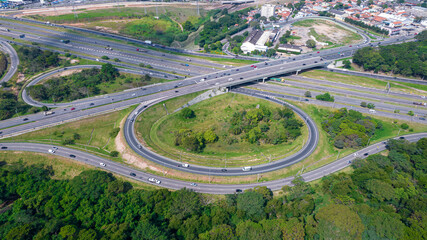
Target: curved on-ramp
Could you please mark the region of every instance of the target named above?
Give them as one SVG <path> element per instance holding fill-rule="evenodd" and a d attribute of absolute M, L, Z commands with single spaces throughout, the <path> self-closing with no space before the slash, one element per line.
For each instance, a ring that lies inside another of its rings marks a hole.
<path fill-rule="evenodd" d="M 295 113 L 302 118 L 308 129 L 308 138 L 303 148 L 293 155 L 275 161 L 270 163 L 252 166 L 252 171 L 242 171 L 242 168 L 226 168 L 210 167 L 191 164 L 190 166 L 186 168 L 180 167 L 182 163 L 178 161 L 160 155 L 143 146 L 138 140 L 135 134 L 135 119 L 143 112 L 151 106 L 160 102 L 162 100 L 155 101 L 148 105 L 143 105 L 131 112 L 126 121 L 124 127 L 124 135 L 127 142 L 134 151 L 146 159 L 169 168 L 175 169 L 197 174 L 223 176 L 236 176 L 258 174 L 277 170 L 294 164 L 305 159 L 307 157 L 314 151 L 318 144 L 319 134 L 317 126 L 311 118 L 303 111 L 295 106 L 283 101 L 258 94 L 247 95 L 263 99 L 286 106 L 292 109 Z"/>
<path fill-rule="evenodd" d="M 11 60 L 11 62 L 8 70 L 0 80 L 0 84 L 8 81 L 14 76 L 17 70 L 19 63 L 19 59 L 17 54 L 14 48 L 5 40 L 0 38 L 0 49 L 4 50 L 9 56 Z"/>

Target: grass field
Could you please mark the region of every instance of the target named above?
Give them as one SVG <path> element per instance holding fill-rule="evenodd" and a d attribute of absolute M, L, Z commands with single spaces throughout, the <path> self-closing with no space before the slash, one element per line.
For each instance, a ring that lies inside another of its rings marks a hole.
<path fill-rule="evenodd" d="M 316 40 L 323 42 L 328 42 L 331 46 L 331 43 L 335 45 L 337 44 L 341 45 L 342 44 L 346 44 L 353 43 L 362 39 L 362 37 L 358 34 L 331 21 L 314 19 L 308 19 L 300 21 L 299 21 L 292 24 L 294 26 L 302 27 L 306 27 L 309 28 L 309 35 L 315 36 Z M 323 33 L 320 29 L 320 32 L 318 26 L 322 24 L 323 25 L 327 25 L 331 27 L 336 28 L 336 31 L 339 31 L 345 33 L 345 37 L 344 37 L 338 41 L 337 40 L 330 37 L 325 33 Z"/>
<path fill-rule="evenodd" d="M 385 89 L 387 81 L 380 80 L 372 78 L 366 77 L 355 76 L 344 74 L 320 70 L 311 70 L 301 73 L 300 75 L 311 78 L 317 79 L 321 79 L 349 84 L 360 86 L 375 88 L 380 89 Z M 425 85 L 414 84 L 402 83 L 400 82 L 397 84 L 390 81 L 391 90 L 398 90 L 404 92 L 410 93 L 415 91 L 408 87 L 416 88 L 427 92 L 427 86 Z"/>
<path fill-rule="evenodd" d="M 178 112 L 161 118 L 152 127 L 150 133 L 150 139 L 153 149 L 162 154 L 194 164 L 201 165 L 221 167 L 226 165 L 228 167 L 240 167 L 248 165 L 256 165 L 269 162 L 270 156 L 272 161 L 291 155 L 301 149 L 303 143 L 309 135 L 305 125 L 302 130 L 303 134 L 294 141 L 276 145 L 268 144 L 253 144 L 246 142 L 240 142 L 232 144 L 227 144 L 223 139 L 228 136 L 229 120 L 234 113 L 244 109 L 250 109 L 255 108 L 258 104 L 272 109 L 282 106 L 271 102 L 238 94 L 224 94 L 196 104 L 191 107 L 196 113 L 196 117 L 194 121 L 182 120 Z M 207 144 L 205 149 L 200 153 L 192 153 L 183 148 L 174 145 L 175 137 L 175 132 L 183 128 L 192 130 L 195 132 L 203 132 L 209 129 L 215 129 L 215 132 L 220 136 L 220 140 L 215 143 Z"/>
<path fill-rule="evenodd" d="M 75 145 L 66 145 L 69 147 L 81 150 L 87 150 L 88 152 L 100 154 L 104 157 L 108 156 L 110 152 L 116 149 L 115 146 L 114 138 L 110 138 L 109 134 L 114 127 L 119 127 L 120 122 L 134 107 L 126 109 L 78 121 L 64 124 L 32 132 L 17 136 L 12 139 L 10 138 L 1 141 L 12 141 L 10 140 L 28 142 L 28 141 L 59 145 L 66 139 L 75 139 Z M 73 137 L 75 133 L 79 134 L 81 138 L 77 139 Z"/>
<path fill-rule="evenodd" d="M 98 169 L 92 166 L 80 163 L 80 162 L 57 156 L 46 154 L 37 153 L 21 152 L 0 151 L 0 162 L 5 162 L 8 164 L 21 163 L 27 166 L 42 164 L 47 166 L 51 166 L 54 172 L 53 179 L 61 179 L 59 180 L 71 179 L 79 174 L 84 171 L 89 170 Z M 113 174 L 116 178 L 125 181 L 131 182 L 134 188 L 144 189 L 149 190 L 153 190 L 157 188 L 156 186 L 136 181 L 117 174 Z"/>

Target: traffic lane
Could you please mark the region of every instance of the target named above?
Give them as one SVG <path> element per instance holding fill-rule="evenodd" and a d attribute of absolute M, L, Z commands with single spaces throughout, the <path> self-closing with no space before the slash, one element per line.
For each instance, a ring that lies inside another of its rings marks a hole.
<path fill-rule="evenodd" d="M 377 111 L 374 113 L 370 113 L 369 110 L 364 108 L 351 106 L 339 103 L 322 101 L 300 97 L 292 96 L 284 94 L 268 92 L 263 91 L 259 90 L 247 89 L 246 88 L 243 90 L 249 93 L 252 92 L 258 92 L 266 95 L 266 96 L 282 98 L 287 99 L 294 101 L 298 101 L 309 104 L 314 104 L 329 107 L 340 109 L 341 108 L 346 108 L 351 110 L 355 110 L 365 114 L 373 115 L 373 116 L 377 115 L 386 117 L 391 118 L 417 122 L 427 124 L 426 120 L 423 120 L 418 117 L 412 117 L 408 115 L 403 115 L 392 113 L 385 112 L 381 111 Z"/>
<path fill-rule="evenodd" d="M 19 63 L 19 59 L 15 50 L 5 39 L 1 39 L 0 37 L 0 43 L 3 47 L 6 52 L 9 56 L 11 60 L 10 66 L 8 70 L 1 79 L 0 82 L 0 83 L 9 81 L 15 74 L 18 68 Z"/>
<path fill-rule="evenodd" d="M 285 185 L 290 185 L 294 177 L 289 177 L 276 180 L 257 183 L 243 184 L 215 184 L 197 183 L 197 187 L 190 186 L 192 182 L 172 179 L 151 174 L 123 165 L 119 163 L 77 150 L 67 148 L 57 145 L 58 149 L 55 154 L 72 160 L 77 161 L 97 167 L 104 170 L 119 174 L 132 179 L 162 187 L 173 189 L 179 189 L 185 187 L 201 193 L 220 194 L 228 194 L 235 193 L 237 189 L 245 190 L 260 186 L 265 186 L 274 191 L 279 190 Z M 369 152 L 368 156 L 385 150 L 385 144 L 379 142 L 367 148 L 357 151 L 358 155 L 350 154 L 331 163 L 301 175 L 305 181 L 309 182 L 320 178 L 348 167 L 357 158 L 367 158 L 361 153 Z M 27 143 L 1 143 L 1 145 L 8 148 L 1 151 L 21 151 L 23 150 L 33 152 L 48 153 L 48 149 L 51 149 L 54 145 Z M 419 139 L 427 137 L 427 133 L 406 135 L 405 139 L 411 142 L 419 141 Z M 161 180 L 161 184 L 154 184 L 148 181 L 149 176 Z M 100 163 L 105 163 L 106 167 L 102 167 Z M 130 173 L 135 173 L 136 177 L 132 177 Z M 70 154 L 77 156 L 75 157 L 70 157 Z"/>
<path fill-rule="evenodd" d="M 268 84 L 255 84 L 254 87 L 264 90 L 273 91 L 277 91 L 290 94 L 297 95 L 301 96 L 302 98 L 306 98 L 304 95 L 306 91 L 310 91 L 313 96 L 325 93 L 326 92 L 342 94 L 346 95 L 346 96 L 334 95 L 335 102 L 340 103 L 351 105 L 357 105 L 354 107 L 359 107 L 361 102 L 370 102 L 365 98 L 371 99 L 375 103 L 375 109 L 379 109 L 393 112 L 397 109 L 401 111 L 405 111 L 407 112 L 412 111 L 416 114 L 422 116 L 427 114 L 427 109 L 422 106 L 419 108 L 413 108 L 413 101 L 404 101 L 400 102 L 400 99 L 392 98 L 382 97 L 378 95 L 374 95 L 361 93 L 359 95 L 364 99 L 355 98 L 358 93 L 352 93 L 348 91 L 343 91 L 339 89 L 335 89 L 295 83 L 297 84 L 291 84 L 298 87 L 303 87 L 306 89 L 301 89 L 290 87 L 284 85 L 280 86 Z M 408 106 L 399 106 L 391 104 L 382 103 L 386 101 L 398 104 L 407 104 Z M 312 88 L 319 88 L 315 90 Z M 353 97 L 345 97 L 347 96 L 351 96 Z"/>
<path fill-rule="evenodd" d="M 182 84 L 181 91 L 184 87 L 184 93 L 186 88 L 190 88 L 192 90 L 190 92 L 200 91 L 209 88 L 216 87 L 216 83 L 234 84 L 234 81 L 230 82 L 229 77 L 230 73 L 223 73 L 220 77 L 207 80 L 203 83 L 212 85 L 197 84 L 200 86 L 198 88 L 192 87 L 192 79 L 195 83 L 199 83 L 194 78 L 188 79 L 184 82 L 188 85 Z M 281 67 L 280 66 L 271 66 L 263 68 L 255 69 L 257 68 L 252 68 L 253 70 L 238 72 L 239 76 L 243 76 L 238 79 L 234 78 L 235 80 L 244 81 L 239 79 L 246 79 L 250 77 L 253 77 L 254 73 L 259 75 L 270 74 L 275 71 L 276 68 Z M 115 98 L 103 98 L 99 104 L 100 105 L 109 104 L 110 109 L 116 108 L 117 105 L 113 104 L 115 102 L 125 100 L 134 97 L 132 96 L 124 96 L 122 95 L 119 99 Z M 300 61 L 296 61 L 282 65 L 287 68 L 303 67 L 307 67 L 309 63 L 320 59 L 318 58 L 309 59 Z M 0 129 L 3 128 L 10 127 L 17 123 L 18 120 L 8 120 L 0 122 Z M 165 90 L 164 86 L 154 86 L 151 88 L 151 93 L 164 91 Z M 30 116 L 26 116 L 28 122 L 32 121 L 37 120 L 42 116 L 36 114 L 32 116 L 38 116 L 38 118 L 34 119 Z M 164 94 L 169 94 L 176 95 L 178 90 L 174 90 L 174 92 L 170 90 Z M 22 132 L 23 125 L 19 126 L 19 128 Z M 176 85 L 170 85 L 170 86 L 175 88 Z M 156 96 L 152 97 L 156 99 Z M 88 108 L 92 106 L 87 106 Z M 26 125 L 30 123 L 24 124 Z M 31 125 L 27 126 L 30 127 Z"/>
<path fill-rule="evenodd" d="M 174 59 L 182 61 L 187 61 L 190 63 L 194 63 L 207 65 L 219 68 L 223 66 L 222 64 L 213 63 L 199 58 L 181 56 L 172 54 L 155 51 L 151 50 L 147 48 L 140 49 L 141 51 L 136 51 L 137 47 L 119 43 L 118 42 L 110 41 L 88 37 L 87 36 L 83 37 L 72 33 L 56 31 L 56 30 L 39 27 L 1 20 L 0 21 L 3 25 L 8 26 L 14 29 L 24 31 L 29 31 L 39 35 L 49 36 L 55 38 L 62 38 L 70 40 L 75 41 L 81 42 L 93 45 L 98 45 L 101 47 L 111 47 L 118 50 L 134 52 L 140 54 L 148 54 L 151 56 Z"/>
<path fill-rule="evenodd" d="M 271 163 L 253 166 L 251 172 L 246 172 L 239 168 L 212 168 L 203 166 L 195 165 L 194 164 L 187 168 L 181 168 L 182 163 L 160 155 L 147 149 L 143 144 L 139 143 L 135 135 L 134 122 L 137 116 L 156 103 L 154 102 L 147 106 L 135 110 L 129 116 L 125 123 L 124 129 L 125 129 L 124 135 L 127 142 L 132 149 L 143 157 L 154 162 L 167 167 L 197 174 L 206 174 L 220 176 L 229 176 L 246 175 L 260 173 L 277 170 L 295 163 L 304 159 L 313 152 L 317 145 L 318 139 L 318 129 L 314 122 L 306 113 L 294 106 L 276 99 L 266 98 L 262 95 L 252 94 L 251 96 L 269 100 L 292 108 L 303 120 L 307 126 L 309 131 L 309 136 L 304 147 L 295 154 L 282 159 L 277 160 Z"/>
<path fill-rule="evenodd" d="M 348 84 L 320 79 L 316 79 L 303 76 L 293 75 L 291 76 L 286 76 L 286 78 L 291 79 L 293 80 L 286 80 L 286 82 L 290 82 L 288 81 L 294 82 L 300 80 L 306 82 L 311 82 L 316 84 L 316 85 L 320 84 L 337 86 L 339 87 L 357 89 L 362 91 L 366 91 L 373 92 L 381 94 L 387 94 L 387 95 L 400 97 L 411 98 L 414 100 L 419 100 L 420 96 L 418 95 L 405 93 L 403 92 L 399 92 L 391 90 L 387 92 L 384 88 L 384 90 L 380 90 L 376 88 L 367 87 Z M 296 81 L 291 81 L 294 80 Z"/>

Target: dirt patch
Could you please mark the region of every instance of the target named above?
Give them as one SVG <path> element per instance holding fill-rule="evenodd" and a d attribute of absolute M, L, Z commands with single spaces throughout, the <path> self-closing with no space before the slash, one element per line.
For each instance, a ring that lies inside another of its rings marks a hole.
<path fill-rule="evenodd" d="M 21 73 L 18 73 L 17 82 L 17 83 L 25 81 L 25 75 Z"/>
<path fill-rule="evenodd" d="M 45 79 L 44 81 L 45 81 L 52 78 L 62 77 L 71 75 L 75 73 L 81 72 L 84 69 L 69 69 L 71 70 L 67 70 L 63 71 L 53 74 Z"/>
<path fill-rule="evenodd" d="M 124 122 L 126 121 L 126 118 L 122 118 L 124 119 L 120 122 L 121 130 L 115 140 L 116 150 L 121 153 L 122 157 L 125 162 L 135 166 L 139 168 L 144 169 L 149 168 L 149 169 L 157 172 L 161 172 L 161 169 L 159 169 L 153 166 L 151 166 L 144 160 L 136 154 L 134 153 L 128 148 L 124 138 L 123 131 Z"/>

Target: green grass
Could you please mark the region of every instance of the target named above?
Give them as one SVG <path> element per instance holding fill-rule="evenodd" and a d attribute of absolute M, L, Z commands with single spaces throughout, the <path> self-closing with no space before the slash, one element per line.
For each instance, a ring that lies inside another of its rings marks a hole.
<path fill-rule="evenodd" d="M 12 164 L 21 163 L 27 166 L 42 164 L 47 166 L 51 166 L 54 172 L 53 179 L 63 180 L 67 179 L 71 179 L 80 174 L 81 172 L 89 170 L 98 169 L 90 165 L 86 165 L 77 161 L 70 160 L 70 159 L 54 155 L 38 153 L 22 152 L 0 151 L 0 162 L 4 162 L 8 164 Z M 151 190 L 157 189 L 158 187 L 133 180 L 117 174 L 114 174 L 115 177 L 123 181 L 131 182 L 134 187 L 142 189 Z"/>
<path fill-rule="evenodd" d="M 37 142 L 49 144 L 61 145 L 62 141 L 66 139 L 73 139 L 74 132 L 80 135 L 80 139 L 75 140 L 75 145 L 66 145 L 69 147 L 81 150 L 88 150 L 88 152 L 100 154 L 104 157 L 112 151 L 116 149 L 114 138 L 110 138 L 109 134 L 114 127 L 119 127 L 120 121 L 134 108 L 132 107 L 126 109 L 82 120 L 64 124 L 20 135 L 15 137 L 2 140 L 3 141 L 12 141 L 10 140 L 28 142 Z"/>
<path fill-rule="evenodd" d="M 339 47 L 334 45 L 337 44 L 346 44 L 353 43 L 353 42 L 361 40 L 362 38 L 360 35 L 333 22 L 332 21 L 322 20 L 307 19 L 305 20 L 299 21 L 295 23 L 293 23 L 294 26 L 305 27 L 309 27 L 309 35 L 311 35 L 315 37 L 317 41 L 324 42 L 328 42 L 331 46 L 331 42 L 334 46 L 332 47 Z M 345 32 L 347 35 L 338 42 L 336 40 L 332 41 L 332 39 L 324 34 L 316 32 L 315 27 L 320 24 L 324 24 L 329 26 L 333 26 L 335 28 Z"/>
<path fill-rule="evenodd" d="M 308 134 L 306 127 L 302 129 L 303 134 L 293 142 L 291 141 L 279 145 L 265 144 L 252 144 L 245 141 L 241 141 L 230 145 L 225 142 L 224 138 L 229 135 L 228 130 L 229 126 L 228 122 L 233 113 L 245 109 L 255 108 L 258 104 L 266 106 L 270 109 L 281 107 L 279 104 L 272 103 L 268 101 L 257 99 L 238 94 L 224 94 L 196 104 L 191 107 L 196 113 L 196 118 L 193 120 L 182 120 L 178 112 L 160 118 L 151 128 L 149 141 L 152 141 L 152 145 L 153 149 L 163 155 L 166 155 L 176 159 L 181 159 L 194 164 L 220 167 L 225 166 L 225 156 L 227 159 L 227 167 L 240 167 L 248 165 L 255 165 L 269 162 L 268 157 L 271 157 L 272 161 L 276 159 L 285 157 L 293 154 L 300 150 Z M 174 145 L 175 137 L 175 133 L 180 129 L 190 129 L 196 132 L 203 132 L 212 128 L 220 136 L 220 140 L 215 143 L 207 144 L 205 149 L 200 153 L 192 153 L 183 148 Z"/>
<path fill-rule="evenodd" d="M 354 85 L 362 86 L 380 89 L 385 89 L 387 82 L 382 80 L 366 77 L 355 76 L 344 74 L 320 70 L 312 70 L 305 72 L 301 73 L 300 75 L 311 78 L 317 79 L 321 79 L 338 82 Z M 390 81 L 391 90 L 397 90 L 407 92 L 412 92 L 413 90 L 407 87 L 411 87 L 426 91 L 427 91 L 427 85 L 411 84 L 403 83 L 399 82 L 398 85 L 392 81 Z"/>

